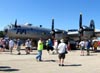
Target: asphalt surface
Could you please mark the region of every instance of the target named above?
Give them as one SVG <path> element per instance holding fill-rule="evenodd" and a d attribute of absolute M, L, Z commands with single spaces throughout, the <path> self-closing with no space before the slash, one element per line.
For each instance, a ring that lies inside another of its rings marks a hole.
<path fill-rule="evenodd" d="M 37 53 L 37 50 L 34 50 L 30 53 L 32 54 L 26 55 L 26 54 L 24 50 L 21 50 L 21 55 L 17 55 L 17 51 L 15 50 L 13 50 L 13 54 L 11 55 L 8 51 L 4 52 L 0 52 L 0 73 L 100 73 L 100 52 L 92 53 L 91 51 L 90 56 L 87 56 L 85 51 L 85 56 L 80 56 L 80 50 L 76 50 L 68 52 L 68 54 L 66 56 L 65 63 L 63 64 L 66 64 L 62 67 L 63 66 L 58 66 L 58 55 L 56 54 L 47 54 L 49 53 L 45 50 L 43 50 L 43 54 L 42 57 L 43 61 L 41 62 L 37 62 L 35 58 Z"/>

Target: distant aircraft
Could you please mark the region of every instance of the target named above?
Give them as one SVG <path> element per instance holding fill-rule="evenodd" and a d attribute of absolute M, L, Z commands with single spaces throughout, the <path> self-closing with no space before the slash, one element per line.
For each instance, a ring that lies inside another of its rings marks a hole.
<path fill-rule="evenodd" d="M 12 24 L 8 26 L 9 27 L 4 30 L 4 31 L 7 37 L 8 36 L 10 38 L 18 38 L 25 39 L 30 38 L 34 40 L 38 40 L 40 38 L 47 39 L 52 37 L 53 38 L 57 38 L 55 39 L 59 40 L 63 38 L 66 40 L 76 40 L 74 41 L 79 40 L 86 39 L 90 39 L 94 37 L 100 37 L 100 30 L 98 31 L 96 31 L 95 27 L 94 20 L 92 20 L 91 19 L 89 28 L 88 26 L 83 26 L 82 23 L 82 14 L 80 14 L 79 23 L 79 29 L 71 29 L 67 31 L 59 29 L 54 29 L 54 19 L 52 19 L 52 25 L 51 29 L 43 28 L 41 24 L 40 27 L 34 26 L 32 26 L 32 24 L 19 25 L 17 24 L 17 20 L 15 20 L 15 24 Z"/>

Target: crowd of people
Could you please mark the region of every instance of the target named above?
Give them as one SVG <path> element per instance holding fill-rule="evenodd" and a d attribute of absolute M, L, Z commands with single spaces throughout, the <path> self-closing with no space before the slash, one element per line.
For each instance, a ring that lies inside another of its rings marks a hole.
<path fill-rule="evenodd" d="M 67 46 L 66 42 L 65 44 L 64 41 L 65 40 L 61 39 L 59 45 L 57 40 L 53 40 L 52 42 L 52 39 L 48 39 L 46 42 L 46 47 L 49 54 L 50 54 L 50 51 L 54 52 L 51 54 L 57 53 L 58 54 L 59 62 L 59 66 L 64 66 L 64 62 L 65 56 L 66 53 L 64 52 L 68 51 Z M 42 53 L 43 47 L 44 47 L 42 38 L 40 38 L 38 42 L 38 46 L 37 47 L 38 53 L 36 57 L 37 62 L 38 61 L 42 61 Z"/>
<path fill-rule="evenodd" d="M 59 64 L 59 66 L 64 66 L 64 62 L 66 51 L 69 52 L 67 51 L 72 49 L 69 49 L 71 45 L 70 46 L 70 42 L 66 43 L 65 43 L 64 39 L 61 39 L 60 42 L 56 39 L 53 40 L 51 39 L 50 38 L 45 41 L 41 38 L 40 38 L 37 43 L 37 53 L 38 51 L 36 58 L 37 61 L 42 61 L 42 52 L 45 48 L 49 54 L 58 54 Z M 16 49 L 18 53 L 16 54 L 21 55 L 21 45 L 23 44 L 22 40 L 18 38 L 19 39 L 13 40 L 15 39 L 8 39 L 0 38 L 0 51 L 5 52 L 3 51 L 9 50 L 10 54 L 14 53 L 13 52 L 14 45 L 15 47 L 16 45 Z M 77 46 L 78 44 L 78 47 L 81 51 L 81 56 L 84 56 L 84 51 L 86 50 L 87 51 L 87 55 L 90 55 L 90 49 L 91 47 L 94 52 L 96 51 L 98 46 L 100 46 L 100 42 L 99 44 L 98 41 L 84 40 L 81 41 L 75 45 Z M 28 53 L 29 55 L 32 50 L 32 40 L 28 39 L 26 41 L 25 39 L 24 45 L 25 43 L 25 48 L 26 56 Z"/>
<path fill-rule="evenodd" d="M 95 40 L 83 40 L 79 42 L 79 47 L 81 51 L 81 56 L 84 56 L 84 51 L 86 50 L 87 51 L 87 55 L 90 55 L 90 50 L 93 50 L 91 51 L 96 52 L 97 51 L 97 47 L 100 47 L 99 41 Z"/>
<path fill-rule="evenodd" d="M 11 53 L 10 54 L 14 53 L 12 52 L 14 48 L 15 47 L 18 53 L 19 56 L 21 54 L 20 49 L 21 51 L 21 45 L 24 44 L 25 44 L 25 50 L 26 54 L 30 54 L 30 52 L 32 48 L 32 44 L 30 39 L 28 39 L 23 43 L 21 39 L 8 39 L 0 38 L 0 51 L 3 52 L 7 50 Z"/>

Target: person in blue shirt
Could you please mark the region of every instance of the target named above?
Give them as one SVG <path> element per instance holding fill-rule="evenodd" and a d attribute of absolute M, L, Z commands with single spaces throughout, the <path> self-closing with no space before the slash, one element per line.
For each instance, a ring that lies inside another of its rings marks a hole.
<path fill-rule="evenodd" d="M 47 42 L 47 47 L 48 45 L 47 50 L 49 54 L 51 49 L 52 52 L 53 50 L 53 41 L 50 39 L 48 39 Z"/>
<path fill-rule="evenodd" d="M 87 55 L 90 55 L 90 52 L 91 42 L 92 41 L 88 40 L 87 45 Z"/>

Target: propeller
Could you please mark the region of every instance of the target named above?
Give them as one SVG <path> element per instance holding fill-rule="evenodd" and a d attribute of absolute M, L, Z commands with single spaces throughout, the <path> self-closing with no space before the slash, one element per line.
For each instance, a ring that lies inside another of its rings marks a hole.
<path fill-rule="evenodd" d="M 52 36 L 53 40 L 55 38 L 55 34 L 59 34 L 64 33 L 64 30 L 54 29 L 54 19 L 52 19 L 52 23 L 51 32 L 50 32 Z"/>
<path fill-rule="evenodd" d="M 79 38 L 81 41 L 81 36 L 83 36 L 83 32 L 82 21 L 82 13 L 80 13 L 79 24 L 79 33 L 80 33 Z"/>
<path fill-rule="evenodd" d="M 88 35 L 89 38 L 94 37 L 95 37 L 95 27 L 94 20 L 91 20 L 90 22 L 90 26 L 88 27 L 89 26 L 85 26 L 83 25 L 82 27 L 82 14 L 80 12 L 79 25 L 79 35 L 80 33 L 79 38 L 81 41 L 83 35 L 84 36 L 85 36 L 89 33 L 87 32 L 91 33 Z M 85 33 L 82 32 L 86 31 L 85 32 Z M 91 37 L 89 37 L 89 36 L 90 36 Z"/>
<path fill-rule="evenodd" d="M 90 28 L 93 29 L 93 36 L 95 36 L 95 24 L 93 18 L 90 22 Z"/>
<path fill-rule="evenodd" d="M 17 19 L 16 19 L 14 24 L 11 23 L 11 26 L 17 28 Z"/>

